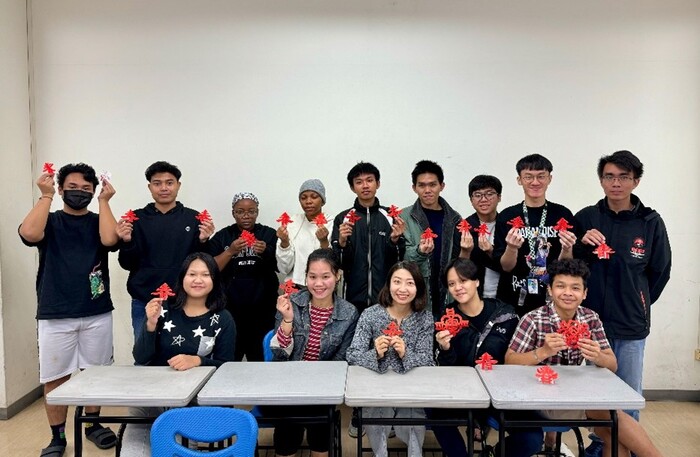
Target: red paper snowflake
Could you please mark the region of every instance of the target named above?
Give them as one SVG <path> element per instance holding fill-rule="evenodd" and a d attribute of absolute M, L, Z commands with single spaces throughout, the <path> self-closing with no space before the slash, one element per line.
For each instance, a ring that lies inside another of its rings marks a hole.
<path fill-rule="evenodd" d="M 136 216 L 135 212 L 130 209 L 125 213 L 125 214 L 121 216 L 121 219 L 131 223 L 140 219 Z"/>
<path fill-rule="evenodd" d="M 512 228 L 518 229 L 526 227 L 525 226 L 523 219 L 519 216 L 516 217 L 508 221 L 507 224 L 512 226 Z"/>
<path fill-rule="evenodd" d="M 384 334 L 390 337 L 403 335 L 402 334 L 404 333 L 399 327 L 395 321 L 391 321 L 389 325 L 383 330 L 383 334 Z"/>
<path fill-rule="evenodd" d="M 300 290 L 295 287 L 295 285 L 291 279 L 286 281 L 282 284 L 282 289 L 284 294 L 291 294 L 299 291 Z"/>
<path fill-rule="evenodd" d="M 545 365 L 537 368 L 535 373 L 535 377 L 539 379 L 541 383 L 548 384 L 554 384 L 556 379 L 558 379 L 558 373 L 552 369 L 549 365 Z"/>
<path fill-rule="evenodd" d="M 573 349 L 578 349 L 578 342 L 580 338 L 589 338 L 591 335 L 588 324 L 573 320 L 567 321 L 562 321 L 559 326 L 557 333 L 562 334 L 565 338 L 567 346 Z"/>
<path fill-rule="evenodd" d="M 150 295 L 158 296 L 161 300 L 166 300 L 169 298 L 167 297 L 175 296 L 175 294 L 172 290 L 168 285 L 167 283 L 164 283 L 156 289 L 157 290 Z"/>
<path fill-rule="evenodd" d="M 388 214 L 389 216 L 393 218 L 400 216 L 400 215 L 403 210 L 398 207 L 394 205 L 392 205 L 389 207 Z"/>
<path fill-rule="evenodd" d="M 279 222 L 282 227 L 287 227 L 288 223 L 293 223 L 293 221 L 289 215 L 285 212 L 284 211 L 276 221 Z"/>
<path fill-rule="evenodd" d="M 55 169 L 53 168 L 54 164 L 53 163 L 45 162 L 43 166 L 43 172 L 46 173 L 47 173 L 52 176 L 55 174 Z"/>
<path fill-rule="evenodd" d="M 362 218 L 358 215 L 357 215 L 355 210 L 351 209 L 346 215 L 344 219 L 351 224 L 354 224 Z"/>
<path fill-rule="evenodd" d="M 211 222 L 212 218 L 210 214 L 205 208 L 204 210 L 197 214 L 195 217 L 201 223 L 207 222 Z"/>
<path fill-rule="evenodd" d="M 597 255 L 598 259 L 610 259 L 610 255 L 616 252 L 611 248 L 611 247 L 604 243 L 601 243 L 594 251 L 593 249 L 593 253 Z"/>
<path fill-rule="evenodd" d="M 255 244 L 257 240 L 254 234 L 246 230 L 243 230 L 240 237 L 245 241 L 247 246 L 251 247 Z"/>
<path fill-rule="evenodd" d="M 472 228 L 472 227 L 466 219 L 463 219 L 457 224 L 457 228 L 459 232 L 464 233 L 468 233 Z"/>
<path fill-rule="evenodd" d="M 557 222 L 553 228 L 554 230 L 559 231 L 565 231 L 571 228 L 573 228 L 573 226 L 569 224 L 567 220 L 564 218 L 560 218 Z"/>
<path fill-rule="evenodd" d="M 437 331 L 448 330 L 452 335 L 456 335 L 461 329 L 469 326 L 469 321 L 464 319 L 458 314 L 456 314 L 454 308 L 448 308 L 445 315 L 442 316 L 438 322 L 435 322 L 435 328 Z"/>
<path fill-rule="evenodd" d="M 488 226 L 487 225 L 482 223 L 479 227 L 474 229 L 474 232 L 478 233 L 480 237 L 481 236 L 490 235 L 491 232 L 488 230 Z"/>
<path fill-rule="evenodd" d="M 328 223 L 328 221 L 323 213 L 318 214 L 313 220 L 314 224 L 315 224 L 319 227 Z"/>
<path fill-rule="evenodd" d="M 489 353 L 485 352 L 483 355 L 474 362 L 479 365 L 483 371 L 491 371 L 494 365 L 499 362 L 493 358 Z"/>
<path fill-rule="evenodd" d="M 432 228 L 428 228 L 421 234 L 421 238 L 424 239 L 433 239 L 438 237 L 438 235 L 434 233 L 431 229 Z"/>

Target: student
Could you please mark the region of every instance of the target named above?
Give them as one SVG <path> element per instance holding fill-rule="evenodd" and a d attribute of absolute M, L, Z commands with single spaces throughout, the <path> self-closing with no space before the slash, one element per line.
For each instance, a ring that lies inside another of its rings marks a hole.
<path fill-rule="evenodd" d="M 567 230 L 556 231 L 555 226 L 562 217 L 572 226 L 574 221 L 573 215 L 566 207 L 546 200 L 546 191 L 552 179 L 553 165 L 548 159 L 538 154 L 532 154 L 522 158 L 516 163 L 517 181 L 524 191 L 524 201 L 507 208 L 498 215 L 496 221 L 493 258 L 495 263 L 500 266 L 501 272 L 497 294 L 498 298 L 514 306 L 517 313 L 521 316 L 545 303 L 547 296 L 547 264 L 556 258 L 572 258 L 572 249 L 576 239 L 574 232 Z M 519 217 L 525 225 L 519 229 L 511 226 L 509 222 Z"/>
<path fill-rule="evenodd" d="M 154 202 L 134 211 L 139 220 L 132 222 L 122 219 L 117 223 L 117 233 L 121 241 L 119 256 L 119 265 L 130 272 L 127 281 L 127 289 L 132 299 L 131 307 L 132 325 L 135 339 L 139 332 L 145 316 L 145 306 L 152 298 L 153 291 L 164 283 L 174 284 L 179 268 L 185 257 L 191 253 L 206 250 L 206 242 L 215 230 L 213 221 L 200 222 L 196 219 L 197 211 L 186 207 L 176 199 L 181 186 L 181 172 L 176 166 L 164 161 L 152 163 L 144 172 Z"/>
<path fill-rule="evenodd" d="M 310 361 L 345 360 L 347 350 L 352 340 L 359 315 L 354 305 L 335 295 L 335 287 L 340 278 L 340 266 L 331 249 L 317 249 L 310 254 L 307 261 L 305 282 L 307 289 L 290 295 L 286 294 L 280 296 L 277 301 L 276 333 L 271 342 L 274 360 L 283 361 Z M 280 456 L 291 456 L 297 452 L 302 442 L 305 427 L 312 457 L 327 457 L 330 445 L 329 440 L 328 425 L 302 425 L 286 422 L 276 425 L 273 438 L 276 454 Z M 291 408 L 274 408 L 274 414 L 284 416 L 313 416 L 326 415 L 327 407 L 303 407 L 295 406 Z"/>
<path fill-rule="evenodd" d="M 217 367 L 234 360 L 236 329 L 232 316 L 225 308 L 225 297 L 221 282 L 221 275 L 214 259 L 208 253 L 191 253 L 183 262 L 177 279 L 176 294 L 171 302 L 156 298 L 149 301 L 145 309 L 146 315 L 133 349 L 134 358 L 138 365 L 169 366 L 178 371 L 184 371 L 199 366 L 210 366 Z M 131 425 L 126 428 L 121 453 L 124 457 L 150 456 L 150 425 Z M 145 408 L 132 408 L 131 415 L 156 417 L 167 408 L 149 407 Z"/>
<path fill-rule="evenodd" d="M 549 282 L 548 287 L 552 302 L 526 314 L 521 320 L 506 353 L 506 363 L 520 365 L 580 365 L 586 361 L 600 367 L 607 368 L 614 372 L 617 368 L 616 358 L 609 344 L 599 317 L 595 312 L 587 308 L 580 306 L 587 294 L 587 281 L 590 273 L 585 263 L 579 259 L 565 259 L 553 262 L 548 266 Z M 628 456 L 630 451 L 641 457 L 661 455 L 639 423 L 622 411 L 618 411 L 619 451 L 621 456 Z M 587 324 L 591 334 L 589 338 L 579 338 L 577 349 L 568 347 L 564 336 L 556 331 L 561 323 L 572 320 Z M 559 411 L 543 412 L 548 418 L 563 417 L 577 419 L 598 419 L 609 420 L 610 416 L 609 411 L 595 411 L 588 410 L 579 412 L 573 411 Z M 609 457 L 611 452 L 611 440 L 609 427 L 594 427 L 596 434 L 604 439 L 603 455 Z"/>
<path fill-rule="evenodd" d="M 428 301 L 426 309 L 432 312 L 436 318 L 442 315 L 446 304 L 447 292 L 440 279 L 448 263 L 462 254 L 467 257 L 470 253 L 461 249 L 461 233 L 456 229 L 462 217 L 440 195 L 445 186 L 443 169 L 436 163 L 427 159 L 417 162 L 412 172 L 412 189 L 418 196 L 416 202 L 403 210 L 406 246 L 405 259 L 416 262 L 419 266 L 428 286 Z M 437 235 L 436 239 L 428 238 L 424 240 L 421 236 L 428 227 Z"/>
<path fill-rule="evenodd" d="M 591 269 L 588 298 L 583 303 L 601 316 L 609 341 L 618 361 L 617 375 L 638 392 L 642 393 L 643 360 L 646 339 L 650 331 L 651 305 L 657 301 L 670 278 L 671 262 L 671 249 L 665 225 L 660 215 L 652 209 L 643 205 L 639 198 L 632 193 L 638 186 L 644 170 L 641 161 L 629 151 L 618 151 L 611 155 L 602 157 L 598 164 L 598 175 L 605 197 L 593 206 L 586 207 L 576 214 L 579 242 L 575 247 L 576 257 L 584 259 Z M 593 251 L 604 243 L 614 251 L 608 258 L 599 258 Z M 593 446 L 588 446 L 587 455 L 595 456 L 600 455 L 600 442 L 594 440 Z M 627 412 L 638 421 L 640 412 L 635 410 Z"/>
<path fill-rule="evenodd" d="M 356 306 L 360 312 L 376 302 L 379 291 L 386 278 L 388 269 L 395 263 L 403 258 L 405 247 L 405 241 L 403 234 L 406 225 L 401 217 L 391 218 L 388 214 L 388 209 L 380 205 L 376 193 L 380 186 L 380 172 L 372 163 L 360 162 L 349 170 L 347 177 L 348 184 L 357 197 L 352 207 L 338 214 L 334 220 L 331 242 L 334 250 L 340 259 L 345 281 L 345 298 Z M 352 209 L 360 219 L 355 222 L 349 221 L 348 214 Z"/>
<path fill-rule="evenodd" d="M 39 267 L 36 284 L 38 303 L 37 310 L 40 381 L 43 385 L 44 397 L 69 379 L 72 373 L 90 366 L 111 365 L 113 361 L 112 301 L 110 291 L 108 252 L 116 250 L 118 239 L 115 231 L 116 223 L 108 202 L 116 192 L 111 184 L 104 179 L 98 198 L 99 214 L 92 213 L 87 208 L 94 196 L 98 181 L 94 169 L 83 163 L 65 165 L 58 172 L 58 193 L 63 200 L 63 210 L 49 212 L 56 191 L 53 174 L 44 173 L 35 181 L 42 195 L 24 219 L 18 230 L 20 238 L 25 245 L 39 248 Z M 40 452 L 41 457 L 59 457 L 64 454 L 66 445 L 65 428 L 68 406 L 44 405 L 52 434 L 50 444 Z M 87 439 L 103 450 L 116 445 L 116 436 L 110 429 L 91 422 L 85 429 Z M 86 407 L 87 416 L 98 416 L 100 408 Z"/>
<path fill-rule="evenodd" d="M 503 363 L 506 350 L 518 322 L 518 317 L 512 307 L 494 298 L 480 298 L 477 291 L 479 283 L 477 266 L 470 259 L 458 258 L 449 264 L 442 279 L 454 300 L 446 309 L 453 309 L 456 315 L 469 322 L 468 327 L 460 329 L 455 336 L 447 330 L 438 331 L 435 335 L 438 346 L 438 366 L 467 366 L 474 367 L 478 358 L 486 352 L 499 362 Z M 528 457 L 542 448 L 542 433 L 517 429 L 510 433 L 507 439 L 508 456 L 516 457 Z M 467 457 L 467 451 L 464 439 L 456 426 L 433 426 L 432 430 L 445 455 L 449 457 Z M 430 417 L 444 419 L 466 417 L 466 410 L 434 409 L 429 412 Z M 487 422 L 488 412 L 476 413 L 476 420 L 483 425 Z"/>
<path fill-rule="evenodd" d="M 475 212 L 465 220 L 475 229 L 483 224 L 488 228 L 488 232 L 480 235 L 472 229 L 473 247 L 470 254 L 470 258 L 476 265 L 478 269 L 479 287 L 479 293 L 485 298 L 496 298 L 500 268 L 493 263 L 493 248 L 496 220 L 498 213 L 497 207 L 501 200 L 502 184 L 497 177 L 489 175 L 478 175 L 471 180 L 468 186 L 470 201 Z"/>
<path fill-rule="evenodd" d="M 402 374 L 415 367 L 434 365 L 432 353 L 433 317 L 425 308 L 427 297 L 426 285 L 417 265 L 413 262 L 401 261 L 390 268 L 386 282 L 379 294 L 378 303 L 366 309 L 360 316 L 352 343 L 347 352 L 347 360 L 350 365 L 358 365 L 383 374 L 389 370 Z M 408 445 L 407 457 L 416 457 L 421 455 L 425 430 L 425 426 L 394 426 L 396 436 Z M 362 413 L 367 417 L 395 417 L 424 418 L 425 414 L 422 408 L 385 408 L 365 408 Z M 391 426 L 367 426 L 366 430 L 375 456 L 382 457 L 387 456 L 387 437 L 390 431 Z M 393 322 L 403 333 L 397 336 L 388 336 L 383 332 Z"/>
<path fill-rule="evenodd" d="M 276 233 L 278 238 L 276 250 L 277 266 L 280 273 L 284 277 L 284 281 L 291 279 L 298 288 L 303 288 L 305 280 L 305 268 L 309 254 L 317 248 L 330 248 L 329 236 L 332 231 L 332 224 L 330 231 L 327 224 L 315 224 L 314 219 L 322 214 L 322 209 L 326 202 L 326 194 L 325 187 L 319 179 L 310 179 L 301 184 L 298 197 L 303 212 L 291 217 L 293 222 L 285 226 L 281 224 Z"/>
<path fill-rule="evenodd" d="M 209 243 L 210 253 L 214 256 L 222 275 L 227 301 L 227 308 L 233 316 L 238 329 L 237 336 L 235 361 L 241 361 L 245 355 L 247 361 L 263 361 L 262 342 L 265 334 L 273 328 L 275 320 L 275 306 L 279 284 L 276 272 L 275 246 L 278 240 L 274 229 L 256 222 L 259 212 L 259 200 L 253 193 L 244 192 L 235 194 L 232 201 L 232 213 L 235 223 L 220 230 Z M 250 246 L 243 235 L 245 230 L 256 238 Z"/>

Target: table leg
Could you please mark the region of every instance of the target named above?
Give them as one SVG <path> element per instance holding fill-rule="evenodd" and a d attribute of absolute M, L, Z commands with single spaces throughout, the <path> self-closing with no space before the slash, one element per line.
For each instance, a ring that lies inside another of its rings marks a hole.
<path fill-rule="evenodd" d="M 357 457 L 362 457 L 362 439 L 363 435 L 362 412 L 362 407 L 356 408 L 357 414 Z"/>
<path fill-rule="evenodd" d="M 76 406 L 75 410 L 74 419 L 74 457 L 82 457 L 82 421 L 81 421 L 83 410 L 83 406 Z"/>
<path fill-rule="evenodd" d="M 611 438 L 612 444 L 611 457 L 618 457 L 618 447 L 619 443 L 618 430 L 618 425 L 617 410 L 611 410 L 610 413 L 612 425 L 611 423 Z"/>
<path fill-rule="evenodd" d="M 330 405 L 329 404 L 328 411 L 328 416 L 329 436 L 329 457 L 336 457 L 335 440 L 335 436 L 334 429 L 335 431 L 334 413 L 335 407 Z"/>
<path fill-rule="evenodd" d="M 470 457 L 474 457 L 474 430 L 475 430 L 473 417 L 473 413 L 470 408 L 468 411 L 468 428 L 467 432 L 468 454 L 466 454 Z"/>
<path fill-rule="evenodd" d="M 500 457 L 506 457 L 505 446 L 505 427 L 504 425 L 505 421 L 504 412 L 502 409 L 499 413 L 499 440 L 498 445 L 500 449 Z"/>

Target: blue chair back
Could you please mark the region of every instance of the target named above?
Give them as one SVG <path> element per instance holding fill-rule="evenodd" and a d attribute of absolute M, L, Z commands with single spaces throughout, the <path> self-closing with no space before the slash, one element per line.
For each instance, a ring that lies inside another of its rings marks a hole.
<path fill-rule="evenodd" d="M 264 362 L 268 362 L 273 360 L 273 354 L 270 345 L 272 339 L 276 332 L 274 329 L 267 333 L 264 337 L 263 342 L 263 350 Z"/>
<path fill-rule="evenodd" d="M 151 449 L 153 457 L 203 457 L 203 453 L 186 448 L 176 441 L 177 434 L 190 440 L 209 443 L 223 441 L 233 436 L 237 437 L 236 441 L 232 446 L 213 452 L 206 453 L 207 456 L 216 457 L 232 456 L 239 457 L 250 457 L 254 456 L 257 439 L 258 427 L 255 418 L 247 411 L 238 408 L 208 407 L 194 407 L 178 408 L 166 411 L 155 420 L 151 430 Z"/>

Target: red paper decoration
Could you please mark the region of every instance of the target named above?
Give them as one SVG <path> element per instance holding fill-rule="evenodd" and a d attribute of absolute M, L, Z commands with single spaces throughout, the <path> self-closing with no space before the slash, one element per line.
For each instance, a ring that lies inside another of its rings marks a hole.
<path fill-rule="evenodd" d="M 399 327 L 395 321 L 391 321 L 389 325 L 383 330 L 383 334 L 384 334 L 390 337 L 399 336 L 403 334 L 404 333 Z"/>
<path fill-rule="evenodd" d="M 283 212 L 279 218 L 276 221 L 280 223 L 282 227 L 286 228 L 289 223 L 293 223 L 293 221 L 289 215 L 285 212 Z"/>
<path fill-rule="evenodd" d="M 246 230 L 243 230 L 241 234 L 241 238 L 245 241 L 247 246 L 251 247 L 254 245 L 257 240 L 254 234 Z"/>
<path fill-rule="evenodd" d="M 610 255 L 616 252 L 611 248 L 611 247 L 604 243 L 601 243 L 594 251 L 593 249 L 593 253 L 597 255 L 598 259 L 610 259 Z"/>
<path fill-rule="evenodd" d="M 323 213 L 318 214 L 313 220 L 314 223 L 319 227 L 328 223 L 328 221 Z"/>
<path fill-rule="evenodd" d="M 438 237 L 438 235 L 434 233 L 431 229 L 432 228 L 428 228 L 421 234 L 421 238 L 424 239 L 433 239 Z"/>
<path fill-rule="evenodd" d="M 525 226 L 523 219 L 519 216 L 516 217 L 508 221 L 507 224 L 512 226 L 512 228 L 518 229 L 526 227 Z"/>
<path fill-rule="evenodd" d="M 448 330 L 453 336 L 457 334 L 461 329 L 469 326 L 469 321 L 464 319 L 458 314 L 456 314 L 454 308 L 448 308 L 445 315 L 442 316 L 438 322 L 435 322 L 435 328 L 437 331 Z"/>
<path fill-rule="evenodd" d="M 121 219 L 131 223 L 140 219 L 136 216 L 135 212 L 130 209 L 125 213 L 125 214 L 121 216 Z"/>
<path fill-rule="evenodd" d="M 459 232 L 464 233 L 468 233 L 472 228 L 472 227 L 466 219 L 463 219 L 457 224 L 457 228 Z"/>
<path fill-rule="evenodd" d="M 52 176 L 55 174 L 55 171 L 53 167 L 54 164 L 53 163 L 45 162 L 43 166 L 43 172 L 47 173 Z"/>
<path fill-rule="evenodd" d="M 535 377 L 539 379 L 541 383 L 548 384 L 554 384 L 556 379 L 558 379 L 558 373 L 552 369 L 549 365 L 545 365 L 537 368 L 535 373 Z"/>
<path fill-rule="evenodd" d="M 167 297 L 175 296 L 175 294 L 172 290 L 168 285 L 167 283 L 164 283 L 156 289 L 157 290 L 150 295 L 158 296 L 161 300 L 166 300 L 169 298 Z"/>
<path fill-rule="evenodd" d="M 493 358 L 489 353 L 485 352 L 483 355 L 474 362 L 479 365 L 483 371 L 491 371 L 494 365 L 499 362 Z"/>
<path fill-rule="evenodd" d="M 559 326 L 557 333 L 562 334 L 565 338 L 567 346 L 573 349 L 578 349 L 578 342 L 580 338 L 589 338 L 591 335 L 588 324 L 577 321 L 573 319 L 569 321 L 562 321 Z"/>
<path fill-rule="evenodd" d="M 395 218 L 399 216 L 403 210 L 394 205 L 392 205 L 389 207 L 388 214 L 390 217 Z"/>
<path fill-rule="evenodd" d="M 344 219 L 351 224 L 354 224 L 362 218 L 358 215 L 357 215 L 355 210 L 351 209 L 346 215 Z"/>
<path fill-rule="evenodd" d="M 291 279 L 289 279 L 282 284 L 283 293 L 285 294 L 289 294 L 294 293 L 299 291 L 300 290 L 295 287 L 295 285 Z"/>
<path fill-rule="evenodd" d="M 204 210 L 199 213 L 194 217 L 201 223 L 207 222 L 211 222 L 212 220 L 211 216 L 205 208 Z"/>
<path fill-rule="evenodd" d="M 491 233 L 488 229 L 488 227 L 487 225 L 482 223 L 478 228 L 474 229 L 474 233 L 475 232 L 479 234 L 479 236 L 485 235 L 489 235 Z"/>
<path fill-rule="evenodd" d="M 560 218 L 557 222 L 553 229 L 557 231 L 565 231 L 571 228 L 573 228 L 573 226 L 569 224 L 567 220 L 564 218 Z"/>

